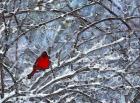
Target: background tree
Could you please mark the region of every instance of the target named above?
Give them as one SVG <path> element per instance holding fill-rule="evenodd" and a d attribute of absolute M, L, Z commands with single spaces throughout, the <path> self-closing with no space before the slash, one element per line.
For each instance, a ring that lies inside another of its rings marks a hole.
<path fill-rule="evenodd" d="M 140 95 L 139 87 L 140 83 L 139 69 L 140 55 L 139 23 L 140 13 L 139 6 L 140 0 L 65 0 L 2 0 L 0 2 L 0 80 L 1 102 L 3 103 L 7 102 L 22 103 L 38 102 L 59 103 L 132 103 L 139 103 Z M 32 71 L 32 67 L 36 59 L 43 51 L 47 51 L 51 58 L 52 63 L 51 67 L 53 70 L 55 75 L 55 79 L 50 69 L 43 72 L 36 73 L 31 80 L 27 80 L 27 74 Z"/>

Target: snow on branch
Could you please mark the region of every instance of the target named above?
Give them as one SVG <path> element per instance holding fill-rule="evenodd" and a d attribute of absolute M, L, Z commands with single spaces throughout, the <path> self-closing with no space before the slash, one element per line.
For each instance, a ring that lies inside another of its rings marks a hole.
<path fill-rule="evenodd" d="M 119 43 L 124 41 L 126 39 L 123 37 L 113 42 L 102 46 L 97 48 L 94 47 L 85 52 L 84 54 L 88 54 L 94 51 L 108 47 L 112 46 Z"/>
<path fill-rule="evenodd" d="M 70 73 L 60 77 L 58 77 L 49 82 L 45 85 L 41 87 L 37 90 L 37 88 L 34 90 L 38 92 L 37 93 L 45 92 L 43 91 L 46 89 L 51 85 L 52 85 L 52 84 L 65 79 L 70 79 L 79 73 L 83 72 L 84 71 L 90 71 L 90 68 L 86 66 L 82 68 L 81 68 L 76 71 L 74 71 Z"/>
<path fill-rule="evenodd" d="M 97 2 L 92 2 L 92 3 L 85 5 L 82 7 L 76 9 L 72 11 L 66 13 L 55 18 L 45 22 L 38 24 L 38 25 L 31 28 L 17 36 L 9 45 L 8 47 L 12 46 L 18 39 L 25 35 L 29 32 L 38 28 L 42 26 L 52 22 L 62 18 L 73 13 L 78 11 L 84 8 L 89 6 L 97 4 L 95 3 Z"/>
<path fill-rule="evenodd" d="M 55 66 L 53 70 L 56 71 L 70 64 L 74 63 L 78 60 L 84 57 L 88 54 L 97 50 L 104 48 L 109 47 L 124 41 L 126 39 L 122 37 L 122 38 L 119 39 L 113 42 L 102 46 L 97 48 L 94 48 L 94 47 L 90 49 L 84 53 L 78 52 L 77 56 L 73 57 L 74 58 L 69 59 L 61 64 L 58 68 L 58 65 L 56 68 Z M 39 88 L 40 86 L 39 85 L 41 81 L 42 81 L 46 74 L 47 75 L 51 73 L 51 70 L 47 71 L 49 72 L 44 73 L 44 75 L 43 75 L 35 81 L 35 83 L 31 86 L 30 90 L 31 90 L 37 86 L 37 84 Z M 56 79 L 54 79 L 53 81 L 49 81 L 51 82 L 46 85 L 49 85 L 57 81 L 61 80 L 61 78 L 68 78 L 66 77 L 72 76 L 70 75 L 72 74 L 68 75 L 65 77 L 65 76 L 60 78 L 60 77 Z M 78 72 L 77 70 L 76 72 Z"/>

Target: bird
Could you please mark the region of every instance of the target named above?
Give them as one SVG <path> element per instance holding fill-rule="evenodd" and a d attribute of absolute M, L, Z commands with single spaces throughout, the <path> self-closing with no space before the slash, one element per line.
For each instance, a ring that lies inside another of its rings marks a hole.
<path fill-rule="evenodd" d="M 47 68 L 48 70 L 51 64 L 50 55 L 49 57 L 46 51 L 43 51 L 41 55 L 37 58 L 33 66 L 33 69 L 31 73 L 26 76 L 28 77 L 26 78 L 31 79 L 36 72 L 41 71 L 45 71 Z"/>

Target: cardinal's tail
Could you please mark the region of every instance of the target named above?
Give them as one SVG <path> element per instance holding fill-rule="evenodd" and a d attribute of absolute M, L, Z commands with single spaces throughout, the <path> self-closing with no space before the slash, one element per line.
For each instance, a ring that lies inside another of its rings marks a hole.
<path fill-rule="evenodd" d="M 31 79 L 31 77 L 35 74 L 35 70 L 34 70 L 29 74 L 26 76 L 28 77 L 26 78 Z"/>
<path fill-rule="evenodd" d="M 30 79 L 31 79 L 31 78 L 33 75 L 31 73 L 27 75 L 27 78 Z"/>

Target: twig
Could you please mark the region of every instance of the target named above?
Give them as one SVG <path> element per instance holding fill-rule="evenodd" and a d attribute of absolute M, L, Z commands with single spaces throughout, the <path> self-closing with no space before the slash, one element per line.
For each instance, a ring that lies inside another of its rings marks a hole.
<path fill-rule="evenodd" d="M 56 71 L 62 68 L 63 68 L 68 65 L 73 63 L 82 58 L 90 53 L 100 49 L 108 47 L 119 43 L 125 40 L 124 38 L 122 39 L 120 39 L 109 44 L 101 46 L 102 47 L 94 48 L 90 49 L 90 50 L 83 54 L 82 53 L 76 54 L 78 55 L 74 57 L 69 60 L 68 60 L 63 63 L 61 63 L 61 65 L 56 67 L 55 66 L 53 70 Z M 31 90 L 36 87 L 38 86 L 36 85 L 41 83 L 41 79 L 42 81 L 45 77 L 45 75 L 49 75 L 51 72 L 52 71 L 47 71 L 49 72 L 44 73 L 44 75 L 38 79 L 37 78 L 37 82 L 36 80 L 35 83 L 31 86 L 30 90 Z"/>
<path fill-rule="evenodd" d="M 64 14 L 60 16 L 50 20 L 46 22 L 41 23 L 34 27 L 33 27 L 26 31 L 22 33 L 17 37 L 8 45 L 9 47 L 13 45 L 15 42 L 16 41 L 21 37 L 24 35 L 25 35 L 32 30 L 39 28 L 39 27 L 47 24 L 48 23 L 52 22 L 61 18 L 63 18 L 68 15 L 73 13 L 74 12 L 78 11 L 86 7 L 90 6 L 97 3 L 93 2 L 92 3 L 85 5 L 82 7 L 74 10 L 70 12 Z"/>
<path fill-rule="evenodd" d="M 54 78 L 55 78 L 55 76 L 52 65 L 50 66 L 51 70 L 52 73 Z"/>
<path fill-rule="evenodd" d="M 130 67 L 140 58 L 140 54 L 135 60 L 130 63 L 125 67 L 125 71 L 127 72 L 129 67 Z"/>
<path fill-rule="evenodd" d="M 4 76 L 3 67 L 1 63 L 0 64 L 0 75 L 1 85 L 0 90 L 1 88 L 1 98 L 4 98 Z"/>
<path fill-rule="evenodd" d="M 120 21 L 125 25 L 127 25 L 125 26 L 129 29 L 127 30 L 132 30 L 132 28 L 128 25 L 126 21 L 125 21 L 114 12 L 111 10 L 109 8 L 99 1 L 100 2 L 96 2 L 103 7 L 113 15 L 117 18 L 119 18 Z"/>
<path fill-rule="evenodd" d="M 85 27 L 81 30 L 76 33 L 75 35 L 79 36 L 77 35 L 79 35 L 91 27 L 94 26 L 99 23 L 110 20 L 120 20 L 120 18 L 116 18 L 115 16 L 115 18 L 113 17 L 111 18 L 109 18 L 103 19 L 99 21 L 94 22 Z M 79 38 L 77 38 L 75 42 L 74 47 L 75 48 L 77 44 Z"/>
<path fill-rule="evenodd" d="M 67 75 L 57 78 L 47 83 L 46 85 L 39 88 L 38 87 L 38 91 L 36 87 L 37 93 L 39 93 L 45 90 L 46 88 L 54 83 L 58 82 L 58 81 L 66 79 L 71 78 L 81 72 L 85 71 L 89 71 L 90 69 L 88 67 L 84 67 L 80 69 Z"/>

